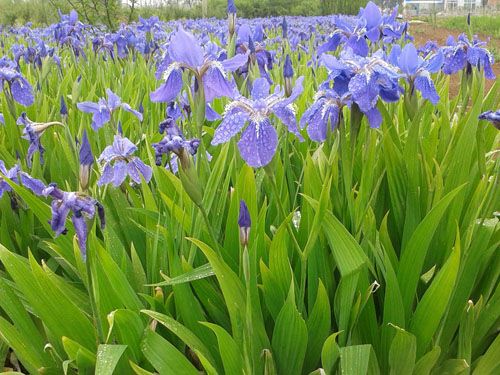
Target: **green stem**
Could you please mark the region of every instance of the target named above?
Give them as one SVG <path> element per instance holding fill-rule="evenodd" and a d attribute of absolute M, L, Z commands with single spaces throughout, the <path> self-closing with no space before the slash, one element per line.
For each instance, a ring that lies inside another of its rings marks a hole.
<path fill-rule="evenodd" d="M 268 176 L 271 181 L 272 188 L 277 202 L 278 208 L 282 217 L 283 217 L 283 220 L 286 220 L 287 216 L 281 201 L 279 192 L 274 177 L 268 173 Z M 289 221 L 288 220 L 285 224 L 288 232 L 292 239 L 292 241 L 297 252 L 300 258 L 301 256 L 302 259 L 302 253 L 301 248 L 296 238 L 296 236 L 291 226 Z"/>
<path fill-rule="evenodd" d="M 87 276 L 87 285 L 89 296 L 91 307 L 97 330 L 98 337 L 99 343 L 104 342 L 104 337 L 102 329 L 101 321 L 97 307 L 95 301 L 95 296 L 93 288 L 91 268 L 91 264 L 90 264 L 92 257 L 90 253 L 91 249 L 89 247 L 89 253 L 87 258 L 85 262 L 86 266 Z"/>
<path fill-rule="evenodd" d="M 204 220 L 215 249 L 220 253 L 220 246 L 219 244 L 213 228 L 208 217 L 207 213 L 205 209 L 201 204 L 199 207 L 201 211 Z"/>

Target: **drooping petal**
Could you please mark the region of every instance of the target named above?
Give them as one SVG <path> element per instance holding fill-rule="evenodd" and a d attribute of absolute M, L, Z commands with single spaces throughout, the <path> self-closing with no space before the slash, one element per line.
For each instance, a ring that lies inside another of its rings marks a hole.
<path fill-rule="evenodd" d="M 278 108 L 273 112 L 287 127 L 290 132 L 295 134 L 302 142 L 303 138 L 299 131 L 296 119 L 296 115 L 291 105 Z"/>
<path fill-rule="evenodd" d="M 88 231 L 87 225 L 84 216 L 80 213 L 76 213 L 72 216 L 72 220 L 77 238 L 81 254 L 84 261 L 86 260 L 86 246 Z"/>
<path fill-rule="evenodd" d="M 165 74 L 166 78 L 164 83 L 156 90 L 150 94 L 150 98 L 152 102 L 169 102 L 175 99 L 181 90 L 183 85 L 182 80 L 182 71 L 179 69 L 172 69 L 171 71 L 167 70 Z"/>
<path fill-rule="evenodd" d="M 21 181 L 23 185 L 24 186 L 32 191 L 35 195 L 42 196 L 43 192 L 46 187 L 46 186 L 42 181 L 32 177 L 28 174 L 24 172 L 21 172 L 20 177 L 21 175 Z"/>
<path fill-rule="evenodd" d="M 30 84 L 22 76 L 12 82 L 11 87 L 12 97 L 19 103 L 25 106 L 29 106 L 33 104 L 34 100 L 33 90 Z"/>
<path fill-rule="evenodd" d="M 104 167 L 103 173 L 97 183 L 99 187 L 100 186 L 105 185 L 111 183 L 113 180 L 113 165 L 112 167 L 111 163 L 107 163 Z"/>
<path fill-rule="evenodd" d="M 370 127 L 374 128 L 378 128 L 381 125 L 382 121 L 382 116 L 380 112 L 377 108 L 373 108 L 363 113 L 367 116 Z"/>
<path fill-rule="evenodd" d="M 111 114 L 109 110 L 106 108 L 100 108 L 100 110 L 96 112 L 94 112 L 92 119 L 91 127 L 96 131 L 100 128 L 105 124 L 109 122 L 111 118 Z"/>
<path fill-rule="evenodd" d="M 415 88 L 421 92 L 423 98 L 428 99 L 432 104 L 436 105 L 439 101 L 440 98 L 437 92 L 433 82 L 428 72 L 424 72 L 417 76 L 415 80 Z"/>
<path fill-rule="evenodd" d="M 87 113 L 95 113 L 99 111 L 99 107 L 100 107 L 97 103 L 86 101 L 88 102 L 83 102 L 77 103 L 77 108 L 81 111 Z"/>
<path fill-rule="evenodd" d="M 125 179 L 127 175 L 128 170 L 126 161 L 121 160 L 117 160 L 119 161 L 116 161 L 113 167 L 113 184 L 115 187 L 119 187 L 123 182 Z"/>
<path fill-rule="evenodd" d="M 208 121 L 215 121 L 220 119 L 222 117 L 210 106 L 211 105 L 207 103 L 206 106 L 205 114 L 207 122 Z"/>
<path fill-rule="evenodd" d="M 143 120 L 143 115 L 139 111 L 135 110 L 127 103 L 122 103 L 121 106 L 124 110 L 131 113 L 137 117 L 141 123 Z"/>
<path fill-rule="evenodd" d="M 276 131 L 271 125 L 268 119 L 267 119 L 259 123 L 251 122 L 243 133 L 238 145 L 239 150 L 242 157 L 250 166 L 257 168 L 267 165 L 272 159 L 276 151 L 278 139 Z"/>
<path fill-rule="evenodd" d="M 137 157 L 133 159 L 131 163 L 133 163 L 137 169 L 142 175 L 146 183 L 149 183 L 152 177 L 152 168 L 148 165 L 147 165 L 139 158 Z"/>
<path fill-rule="evenodd" d="M 240 108 L 236 107 L 226 112 L 221 123 L 219 125 L 215 131 L 211 144 L 215 145 L 227 142 L 242 129 L 246 122 L 248 121 L 249 117 L 248 113 L 244 112 Z"/>
<path fill-rule="evenodd" d="M 230 84 L 230 83 L 221 70 L 216 66 L 211 66 L 206 72 L 203 76 L 203 82 L 205 98 L 206 102 L 211 102 L 213 99 L 221 97 L 234 97 L 237 90 L 234 85 Z"/>
<path fill-rule="evenodd" d="M 359 106 L 362 111 L 368 111 L 375 105 L 378 93 L 376 89 L 375 85 L 370 82 L 365 74 L 357 74 L 350 81 L 348 86 L 349 90 L 352 94 L 353 99 Z"/>
<path fill-rule="evenodd" d="M 59 235 L 65 231 L 65 225 L 66 219 L 70 210 L 67 204 L 60 200 L 54 200 L 51 202 L 52 218 L 50 224 L 52 229 L 55 233 L 57 237 Z"/>
<path fill-rule="evenodd" d="M 198 41 L 194 36 L 194 35 L 181 28 L 173 35 L 168 50 L 168 54 L 172 61 L 183 63 L 193 68 L 197 68 L 203 64 L 204 54 L 202 49 Z"/>
<path fill-rule="evenodd" d="M 440 49 L 437 53 L 428 60 L 426 68 L 430 73 L 436 73 L 441 70 L 441 68 L 443 65 L 444 61 L 444 57 L 443 53 Z"/>
<path fill-rule="evenodd" d="M 245 65 L 248 61 L 248 56 L 245 54 L 238 54 L 233 57 L 229 59 L 222 61 L 221 63 L 223 67 L 226 71 L 230 71 L 232 72 Z"/>

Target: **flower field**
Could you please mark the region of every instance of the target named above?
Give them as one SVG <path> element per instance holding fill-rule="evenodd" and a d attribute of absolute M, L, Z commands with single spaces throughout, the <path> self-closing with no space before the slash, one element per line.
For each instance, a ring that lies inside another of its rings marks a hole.
<path fill-rule="evenodd" d="M 500 91 L 488 45 L 468 30 L 443 44 L 414 42 L 409 24 L 398 17 L 398 11 L 383 12 L 371 1 L 355 16 L 302 17 L 239 19 L 234 2 L 229 0 L 226 20 L 210 19 L 161 21 L 154 17 L 123 25 L 115 31 L 79 22 L 78 13 L 60 14 L 60 22 L 46 27 L 1 27 L 0 104 L 0 374 L 365 374 L 495 374 L 500 372 L 500 250 Z"/>

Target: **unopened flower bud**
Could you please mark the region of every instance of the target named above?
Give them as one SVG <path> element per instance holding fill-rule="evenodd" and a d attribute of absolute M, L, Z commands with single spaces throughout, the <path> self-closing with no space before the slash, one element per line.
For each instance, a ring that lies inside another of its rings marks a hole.
<path fill-rule="evenodd" d="M 80 187 L 81 191 L 85 191 L 88 189 L 90 177 L 90 170 L 93 163 L 94 159 L 86 131 L 84 131 L 83 135 L 80 149 L 79 154 L 80 167 L 79 174 L 79 179 Z"/>
<path fill-rule="evenodd" d="M 240 208 L 238 222 L 240 233 L 240 242 L 243 247 L 247 246 L 250 233 L 251 223 L 250 212 L 249 214 L 248 208 L 244 200 L 240 200 Z"/>
<path fill-rule="evenodd" d="M 285 94 L 288 98 L 291 94 L 293 89 L 293 84 L 292 80 L 294 73 L 293 68 L 290 57 L 287 53 L 285 60 L 285 61 L 283 69 L 283 73 L 285 88 Z"/>

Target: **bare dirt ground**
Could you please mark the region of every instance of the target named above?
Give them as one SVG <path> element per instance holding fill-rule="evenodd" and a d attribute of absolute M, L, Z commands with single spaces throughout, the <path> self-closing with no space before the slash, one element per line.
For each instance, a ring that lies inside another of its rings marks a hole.
<path fill-rule="evenodd" d="M 429 40 L 434 40 L 440 45 L 445 45 L 447 37 L 452 34 L 455 38 L 461 33 L 456 31 L 432 25 L 428 23 L 412 23 L 410 26 L 410 33 L 415 39 L 415 44 L 418 46 L 425 44 Z M 458 94 L 460 82 L 458 75 L 453 75 L 450 82 L 450 94 L 454 95 Z M 500 39 L 491 38 L 487 44 L 487 48 L 492 49 L 496 49 L 496 51 L 500 51 Z M 500 61 L 496 61 L 493 67 L 497 79 L 500 79 Z M 491 88 L 495 81 L 496 80 L 486 80 L 485 85 L 486 93 Z M 486 35 L 479 34 L 479 39 L 487 41 L 490 37 Z"/>

